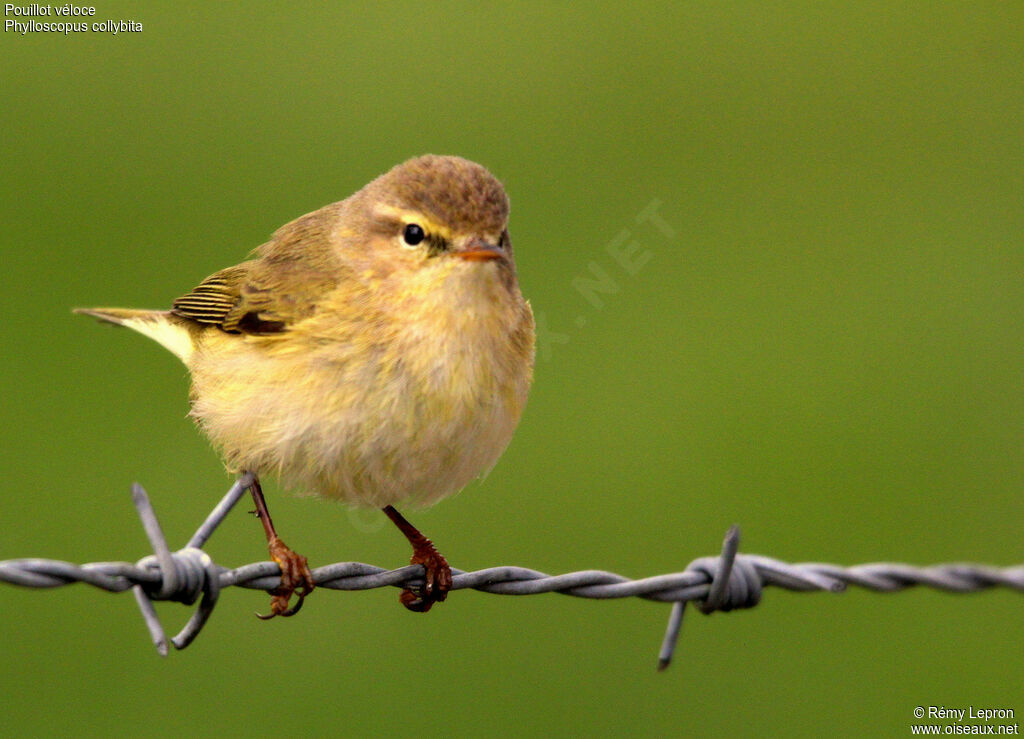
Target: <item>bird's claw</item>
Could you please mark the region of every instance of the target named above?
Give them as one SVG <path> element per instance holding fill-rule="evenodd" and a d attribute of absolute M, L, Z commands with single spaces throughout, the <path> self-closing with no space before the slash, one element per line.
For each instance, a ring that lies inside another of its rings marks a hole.
<path fill-rule="evenodd" d="M 259 619 L 268 620 L 276 616 L 289 617 L 299 612 L 306 598 L 316 587 L 306 557 L 298 554 L 285 545 L 281 538 L 275 537 L 269 542 L 270 557 L 281 569 L 281 584 L 271 591 L 271 614 L 256 614 Z M 290 600 L 294 594 L 298 599 L 294 606 L 290 606 Z"/>
<path fill-rule="evenodd" d="M 424 584 L 418 592 L 407 588 L 400 594 L 399 599 L 403 606 L 414 612 L 428 612 L 434 603 L 444 601 L 452 585 L 452 578 L 451 569 L 446 560 L 427 539 L 425 545 L 415 548 L 409 564 L 418 564 L 424 566 Z"/>

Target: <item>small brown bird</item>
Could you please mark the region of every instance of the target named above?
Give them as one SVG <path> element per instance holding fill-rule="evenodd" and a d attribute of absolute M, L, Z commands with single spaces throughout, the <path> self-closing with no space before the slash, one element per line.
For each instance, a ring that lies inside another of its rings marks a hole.
<path fill-rule="evenodd" d="M 285 225 L 247 261 L 210 276 L 166 311 L 95 308 L 76 311 L 134 329 L 158 341 L 181 359 L 191 373 L 191 414 L 234 471 L 277 475 L 284 485 L 355 505 L 381 507 L 413 545 L 412 563 L 425 566 L 425 584 L 419 592 L 404 590 L 400 601 L 411 610 L 426 611 L 451 588 L 451 569 L 436 548 L 393 507 L 403 503 L 427 505 L 453 493 L 492 467 L 510 440 L 525 404 L 534 366 L 534 327 L 531 309 L 520 293 L 507 225 L 508 201 L 502 185 L 482 166 L 459 157 L 427 155 L 400 164 L 353 195 Z M 305 559 L 286 546 L 277 535 L 256 476 L 250 489 L 268 540 L 271 558 L 282 568 L 282 584 L 273 594 L 270 617 L 294 615 L 315 584 Z"/>

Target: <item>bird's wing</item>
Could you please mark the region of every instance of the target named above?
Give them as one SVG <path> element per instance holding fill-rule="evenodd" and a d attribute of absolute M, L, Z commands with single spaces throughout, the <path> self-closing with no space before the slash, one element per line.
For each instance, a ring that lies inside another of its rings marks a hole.
<path fill-rule="evenodd" d="M 327 214 L 323 211 L 317 211 L 290 223 L 278 230 L 271 240 L 256 250 L 258 258 L 220 271 L 208 277 L 189 293 L 174 301 L 171 313 L 198 323 L 217 326 L 227 332 L 263 335 L 286 332 L 292 325 L 314 314 L 321 298 L 338 284 L 342 271 L 330 247 Z"/>

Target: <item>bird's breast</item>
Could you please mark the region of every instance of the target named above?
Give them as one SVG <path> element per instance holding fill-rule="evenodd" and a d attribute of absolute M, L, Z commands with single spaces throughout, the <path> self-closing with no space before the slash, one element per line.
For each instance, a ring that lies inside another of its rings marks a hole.
<path fill-rule="evenodd" d="M 427 504 L 456 491 L 494 465 L 511 438 L 525 404 L 533 369 L 533 317 L 518 291 L 500 293 L 487 283 L 444 292 L 448 300 L 433 300 L 428 293 L 404 308 L 399 300 L 354 314 L 321 312 L 318 325 L 303 326 L 288 340 L 270 341 L 257 351 L 257 341 L 248 342 L 249 350 L 209 352 L 192 368 L 195 386 L 193 414 L 235 468 L 277 471 L 285 485 L 358 504 L 381 506 L 409 501 Z"/>

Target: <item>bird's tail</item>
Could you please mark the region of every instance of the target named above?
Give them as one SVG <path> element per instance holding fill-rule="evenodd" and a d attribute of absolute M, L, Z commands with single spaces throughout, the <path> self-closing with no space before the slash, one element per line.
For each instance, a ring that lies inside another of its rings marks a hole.
<path fill-rule="evenodd" d="M 73 313 L 91 316 L 102 321 L 130 328 L 156 341 L 186 362 L 194 350 L 193 337 L 185 322 L 174 316 L 168 311 L 113 308 L 75 308 Z"/>
<path fill-rule="evenodd" d="M 127 325 L 131 322 L 154 322 L 166 317 L 166 311 L 114 308 L 76 308 L 72 311 L 77 314 L 87 315 L 103 321 L 120 325 Z"/>

